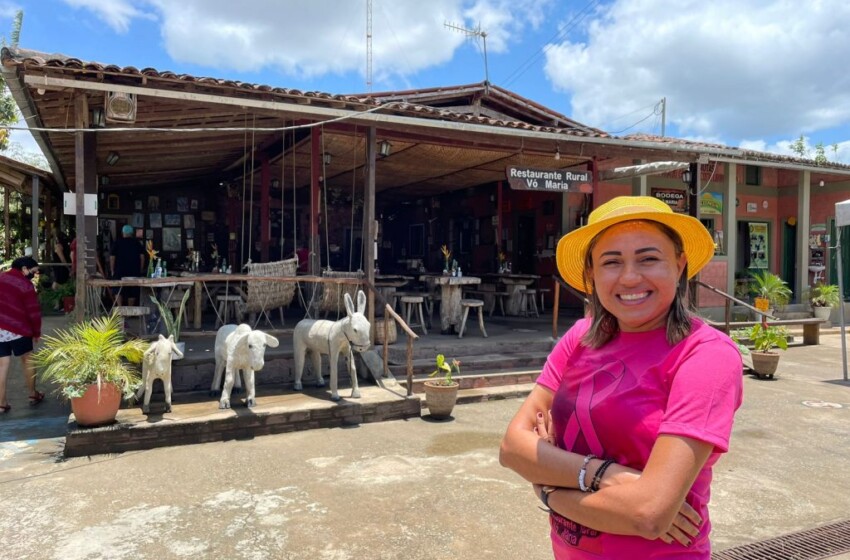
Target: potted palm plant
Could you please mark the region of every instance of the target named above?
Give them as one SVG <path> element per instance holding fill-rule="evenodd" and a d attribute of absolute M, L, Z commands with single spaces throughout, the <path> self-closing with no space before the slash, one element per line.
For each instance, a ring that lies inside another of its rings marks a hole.
<path fill-rule="evenodd" d="M 766 321 L 745 329 L 739 329 L 732 332 L 730 336 L 736 343 L 743 355 L 750 354 L 752 361 L 752 368 L 759 379 L 766 378 L 773 379 L 780 359 L 780 354 L 774 351 L 776 349 L 787 350 L 787 331 L 786 327 L 771 326 Z M 748 345 L 753 346 L 752 350 L 748 349 Z"/>
<path fill-rule="evenodd" d="M 826 284 L 821 283 L 816 285 L 812 288 L 810 300 L 815 317 L 820 318 L 825 320 L 829 320 L 832 309 L 839 307 L 841 300 L 838 285 Z"/>
<path fill-rule="evenodd" d="M 765 299 L 768 303 L 767 313 L 771 316 L 776 308 L 781 308 L 788 304 L 792 295 L 792 292 L 787 283 L 777 275 L 765 270 L 763 271 L 755 272 L 751 274 L 753 281 L 751 285 L 751 291 L 756 297 Z"/>
<path fill-rule="evenodd" d="M 184 313 L 187 302 L 191 294 L 191 290 L 187 289 L 184 293 L 180 302 L 180 306 L 175 315 L 167 305 L 161 302 L 153 295 L 150 296 L 151 301 L 156 305 L 163 324 L 166 330 L 166 336 L 173 336 L 174 341 L 177 346 L 180 353 L 172 353 L 172 360 L 180 360 L 185 352 L 185 342 L 179 341 Z"/>
<path fill-rule="evenodd" d="M 436 369 L 428 377 L 434 377 L 443 372 L 443 376 L 439 378 L 425 381 L 426 404 L 432 417 L 438 419 L 444 419 L 449 418 L 456 403 L 459 387 L 459 383 L 453 379 L 452 373 L 460 374 L 460 362 L 455 359 L 447 361 L 443 354 L 437 354 L 436 359 Z"/>
<path fill-rule="evenodd" d="M 134 364 L 140 364 L 149 343 L 138 339 L 125 340 L 120 318 L 114 313 L 110 316 L 91 319 L 57 331 L 55 335 L 44 337 L 42 347 L 32 356 L 41 379 L 58 385 L 60 394 L 71 401 L 71 405 L 77 424 L 81 426 L 96 426 L 114 422 L 122 396 L 130 398 L 140 383 L 140 375 Z"/>

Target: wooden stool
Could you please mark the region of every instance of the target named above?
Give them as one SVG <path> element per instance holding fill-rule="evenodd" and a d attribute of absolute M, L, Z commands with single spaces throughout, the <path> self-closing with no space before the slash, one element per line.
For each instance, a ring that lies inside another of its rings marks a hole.
<path fill-rule="evenodd" d="M 488 315 L 492 317 L 494 311 L 496 306 L 496 301 L 498 300 L 500 311 L 503 317 L 506 316 L 504 304 L 507 297 L 509 297 L 509 293 L 505 291 L 497 291 L 491 293 L 494 297 L 492 304 L 490 307 Z"/>
<path fill-rule="evenodd" d="M 525 289 L 520 291 L 521 295 L 520 313 L 528 317 L 532 316 L 532 312 L 535 317 L 539 317 L 539 315 L 536 298 L 538 292 L 534 289 Z"/>
<path fill-rule="evenodd" d="M 540 313 L 544 313 L 545 311 L 545 304 L 544 297 L 546 293 L 550 293 L 552 291 L 549 289 L 542 288 L 544 289 L 537 288 L 538 293 L 539 291 L 540 299 Z"/>
<path fill-rule="evenodd" d="M 146 318 L 150 313 L 150 308 L 145 306 L 116 306 L 114 310 L 116 314 L 123 318 L 124 326 L 124 330 L 126 330 L 126 322 L 128 318 L 135 317 L 139 320 L 139 334 L 147 334 Z"/>
<path fill-rule="evenodd" d="M 239 295 L 221 295 L 216 297 L 217 305 L 218 303 L 217 310 L 216 329 L 220 326 L 228 323 L 228 315 L 232 314 L 239 323 L 241 314 L 237 305 L 242 302 L 242 297 Z"/>
<path fill-rule="evenodd" d="M 424 312 L 423 308 L 424 296 L 414 296 L 406 295 L 399 298 L 404 311 L 405 321 L 412 330 L 415 327 L 420 327 L 424 335 L 427 335 L 427 329 L 424 317 Z M 418 308 L 419 324 L 411 324 L 411 315 L 415 307 Z"/>
<path fill-rule="evenodd" d="M 459 331 L 458 338 L 462 338 L 470 308 L 477 308 L 479 327 L 483 337 L 487 338 L 488 336 L 484 327 L 483 312 L 484 303 L 483 300 L 473 299 L 462 299 L 461 304 L 463 311 L 461 325 Z"/>
<path fill-rule="evenodd" d="M 180 318 L 176 316 L 180 310 L 183 294 L 181 292 L 176 299 L 172 296 L 171 300 L 166 303 L 167 309 L 172 310 L 176 320 Z M 191 296 L 182 310 L 182 325 L 188 325 L 189 321 L 188 314 L 190 306 Z"/>

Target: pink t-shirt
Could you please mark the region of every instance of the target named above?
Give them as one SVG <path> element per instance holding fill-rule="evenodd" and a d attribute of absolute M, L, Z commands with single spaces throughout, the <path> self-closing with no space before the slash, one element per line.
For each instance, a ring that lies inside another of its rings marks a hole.
<path fill-rule="evenodd" d="M 550 518 L 553 548 L 556 559 L 642 558 L 710 558 L 708 506 L 713 465 L 728 448 L 734 413 L 742 402 L 742 361 L 737 347 L 726 335 L 694 318 L 691 334 L 673 347 L 667 344 L 665 328 L 639 333 L 622 333 L 598 350 L 580 345 L 580 340 L 590 326 L 589 319 L 582 319 L 571 328 L 552 351 L 537 382 L 555 392 L 552 413 L 557 442 L 560 447 L 583 455 L 591 453 L 640 470 L 644 468 L 658 434 L 672 434 L 711 443 L 715 448 L 685 499 L 704 519 L 700 534 L 690 547 L 594 531 L 554 513 Z"/>

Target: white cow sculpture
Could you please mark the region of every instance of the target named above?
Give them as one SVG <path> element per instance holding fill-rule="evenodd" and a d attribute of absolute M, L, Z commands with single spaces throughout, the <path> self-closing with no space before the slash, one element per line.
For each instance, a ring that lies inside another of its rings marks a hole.
<path fill-rule="evenodd" d="M 226 373 L 219 403 L 219 409 L 230 409 L 230 394 L 236 380 L 238 388 L 238 371 L 242 370 L 247 392 L 246 407 L 253 407 L 255 403 L 255 372 L 261 370 L 264 366 L 264 354 L 267 346 L 276 347 L 280 344 L 278 339 L 259 330 L 254 330 L 247 324 L 234 325 L 230 324 L 221 327 L 217 332 L 215 344 L 215 375 L 210 391 L 217 391 L 221 383 L 222 373 Z"/>
<path fill-rule="evenodd" d="M 295 378 L 294 389 L 299 391 L 303 389 L 301 381 L 307 352 L 311 354 L 311 367 L 317 377 L 317 386 L 324 386 L 321 365 L 321 354 L 328 355 L 331 395 L 331 400 L 338 401 L 338 362 L 340 353 L 346 353 L 352 389 L 351 398 L 360 398 L 354 359 L 352 350 L 362 352 L 369 348 L 371 326 L 364 314 L 366 307 L 366 294 L 362 291 L 358 291 L 356 312 L 351 297 L 347 292 L 344 297 L 347 316 L 339 321 L 317 320 L 302 320 L 296 325 L 293 335 L 294 346 Z"/>
<path fill-rule="evenodd" d="M 143 355 L 142 378 L 142 383 L 135 397 L 139 400 L 144 392 L 144 402 L 142 407 L 143 413 L 149 413 L 150 409 L 149 405 L 152 391 L 152 387 L 154 379 L 161 379 L 164 387 L 166 407 L 165 412 L 171 412 L 172 382 L 172 352 L 178 359 L 183 357 L 183 353 L 179 350 L 172 335 L 167 338 L 160 334 L 158 340 L 151 343 Z"/>

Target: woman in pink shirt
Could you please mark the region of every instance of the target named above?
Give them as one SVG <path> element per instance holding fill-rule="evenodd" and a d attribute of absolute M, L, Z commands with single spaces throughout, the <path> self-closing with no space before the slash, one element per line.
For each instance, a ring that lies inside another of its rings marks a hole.
<path fill-rule="evenodd" d="M 713 465 L 728 448 L 733 419 L 742 397 L 742 362 L 736 346 L 727 336 L 706 325 L 688 311 L 688 280 L 712 259 L 715 247 L 711 235 L 696 218 L 673 213 L 668 205 L 652 197 L 618 197 L 593 211 L 587 225 L 562 237 L 557 250 L 558 269 L 568 284 L 588 294 L 590 312 L 567 332 L 551 353 L 535 387 L 507 429 L 500 450 L 500 462 L 533 483 L 534 492 L 550 510 L 550 531 L 555 559 L 710 558 L 709 492 Z"/>

